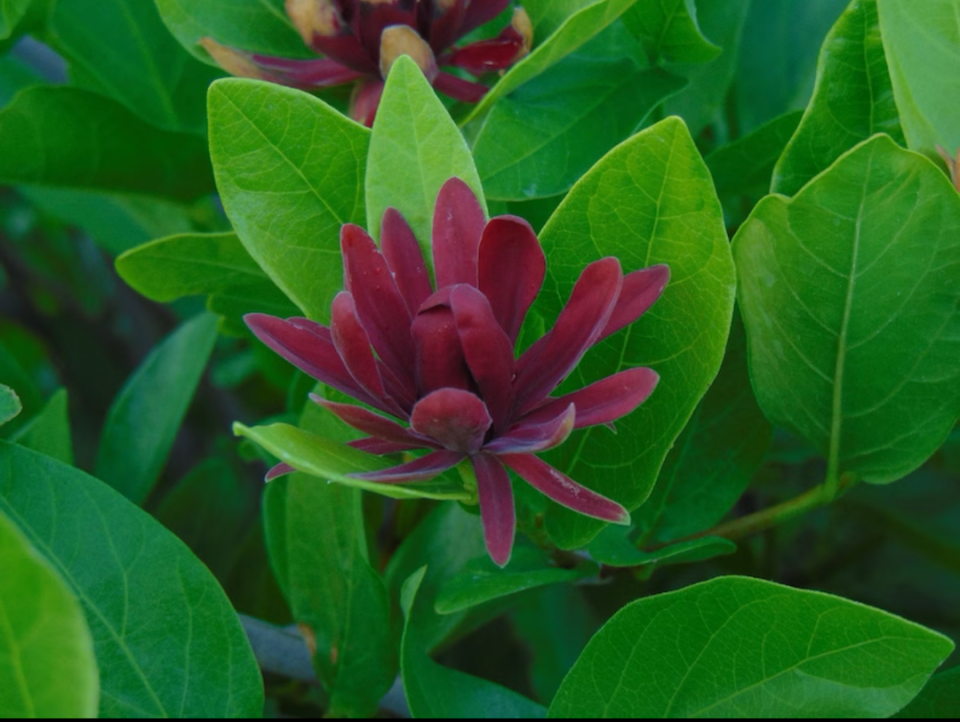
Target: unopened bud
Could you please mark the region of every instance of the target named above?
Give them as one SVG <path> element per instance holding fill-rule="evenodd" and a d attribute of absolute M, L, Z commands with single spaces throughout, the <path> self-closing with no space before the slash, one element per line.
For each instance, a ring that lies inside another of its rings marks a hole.
<path fill-rule="evenodd" d="M 256 79 L 265 79 L 263 71 L 258 67 L 248 55 L 227 46 L 222 45 L 209 37 L 204 37 L 199 40 L 199 44 L 206 50 L 222 69 L 233 76 Z"/>
<path fill-rule="evenodd" d="M 311 46 L 313 42 L 314 36 L 329 37 L 335 36 L 340 32 L 341 20 L 333 0 L 286 0 L 286 12 L 301 35 L 305 44 Z"/>
<path fill-rule="evenodd" d="M 434 53 L 430 47 L 412 27 L 405 25 L 393 25 L 384 29 L 381 36 L 380 57 L 380 67 L 383 78 L 387 78 L 390 69 L 395 61 L 402 55 L 408 55 L 418 65 L 426 78 L 432 82 L 438 73 L 438 69 Z"/>

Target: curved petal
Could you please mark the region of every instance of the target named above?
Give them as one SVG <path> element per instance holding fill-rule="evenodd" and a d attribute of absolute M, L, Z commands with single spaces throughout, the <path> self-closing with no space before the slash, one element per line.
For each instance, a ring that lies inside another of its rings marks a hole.
<path fill-rule="evenodd" d="M 309 88 L 330 87 L 350 83 L 365 76 L 364 75 L 329 58 L 323 58 L 304 60 L 283 58 L 252 53 L 251 58 L 258 66 L 280 75 L 285 84 L 303 88 Z"/>
<path fill-rule="evenodd" d="M 494 72 L 508 68 L 525 54 L 524 40 L 518 32 L 514 31 L 505 36 L 476 42 L 467 45 L 452 52 L 446 60 L 448 64 L 458 67 L 474 75 L 479 76 L 489 72 Z"/>
<path fill-rule="evenodd" d="M 411 416 L 411 427 L 413 431 L 434 440 L 444 447 L 457 452 L 472 454 L 477 452 L 483 444 L 485 434 L 491 425 L 492 420 L 484 403 L 472 393 L 458 389 L 444 388 L 433 392 L 423 398 L 414 406 Z"/>
<path fill-rule="evenodd" d="M 305 44 L 319 54 L 328 56 L 364 74 L 376 74 L 378 70 L 375 57 L 366 52 L 353 30 L 348 23 L 350 19 L 342 17 L 336 0 L 287 0 L 286 5 L 287 13 L 300 33 Z"/>
<path fill-rule="evenodd" d="M 446 450 L 438 450 L 430 453 L 422 457 L 400 465 L 379 471 L 354 474 L 348 475 L 356 478 L 385 483 L 399 483 L 413 481 L 426 481 L 459 463 L 464 457 L 464 453 Z"/>
<path fill-rule="evenodd" d="M 540 423 L 554 416 L 572 403 L 576 408 L 576 419 L 574 428 L 581 428 L 601 424 L 609 424 L 631 412 L 647 399 L 655 388 L 659 380 L 659 375 L 650 368 L 641 367 L 626 370 L 600 380 L 582 389 L 549 401 L 545 404 L 535 409 L 519 420 L 519 424 Z"/>
<path fill-rule="evenodd" d="M 428 439 L 422 438 L 408 429 L 389 419 L 357 406 L 329 401 L 315 394 L 310 394 L 311 400 L 328 410 L 353 428 L 382 440 L 402 445 L 407 445 L 413 448 L 440 448 L 437 444 Z"/>
<path fill-rule="evenodd" d="M 432 294 L 432 289 L 429 276 L 420 247 L 412 230 L 400 212 L 391 207 L 386 209 L 381 222 L 381 247 L 383 255 L 392 273 L 398 289 L 412 318 L 423 303 Z"/>
<path fill-rule="evenodd" d="M 501 454 L 534 453 L 554 448 L 565 441 L 575 427 L 576 413 L 575 406 L 571 403 L 564 409 L 541 421 L 531 421 L 521 422 L 508 433 L 498 437 L 483 448 L 486 452 Z"/>
<path fill-rule="evenodd" d="M 355 381 L 371 396 L 382 400 L 386 395 L 375 357 L 372 351 L 369 338 L 358 317 L 354 300 L 350 293 L 342 291 L 335 296 L 331 309 L 331 333 L 333 342 L 344 364 Z"/>
<path fill-rule="evenodd" d="M 512 343 L 516 341 L 526 313 L 540 291 L 546 271 L 546 261 L 537 237 L 530 224 L 521 218 L 507 215 L 493 218 L 485 226 L 480 243 L 478 257 L 479 288 L 488 299 L 496 317 Z"/>
<path fill-rule="evenodd" d="M 488 87 L 479 83 L 463 79 L 444 71 L 440 71 L 432 82 L 433 87 L 439 92 L 462 102 L 477 103 L 490 91 Z"/>
<path fill-rule="evenodd" d="M 450 293 L 450 304 L 466 363 L 493 420 L 494 431 L 504 429 L 513 406 L 513 389 L 512 384 L 515 362 L 513 352 L 513 345 L 499 324 L 487 298 L 476 288 L 462 284 L 453 287 Z"/>
<path fill-rule="evenodd" d="M 356 85 L 350 98 L 349 109 L 350 118 L 367 127 L 372 127 L 374 122 L 379 105 L 385 86 L 383 80 L 378 79 L 368 79 Z"/>
<path fill-rule="evenodd" d="M 462 282 L 477 287 L 477 263 L 479 243 L 486 221 L 482 208 L 470 187 L 461 179 L 454 177 L 446 181 L 440 190 L 436 201 L 432 229 L 433 253 L 437 290 Z"/>
<path fill-rule="evenodd" d="M 382 33 L 390 26 L 416 26 L 416 6 L 420 3 L 412 2 L 401 2 L 378 0 L 360 0 L 357 11 L 352 23 L 355 32 L 368 54 L 379 61 Z"/>
<path fill-rule="evenodd" d="M 478 495 L 486 548 L 493 562 L 502 568 L 509 562 L 514 539 L 516 522 L 512 487 L 509 475 L 497 458 L 491 455 L 480 453 L 471 458 L 477 481 Z"/>
<path fill-rule="evenodd" d="M 630 524 L 630 514 L 619 504 L 577 483 L 558 470 L 531 454 L 508 454 L 497 457 L 506 465 L 539 491 L 554 501 L 578 513 L 605 521 L 620 524 Z"/>
<path fill-rule="evenodd" d="M 632 272 L 624 276 L 619 296 L 613 311 L 606 325 L 597 340 L 601 340 L 637 320 L 660 296 L 669 280 L 670 274 L 668 265 L 660 264 Z"/>
<path fill-rule="evenodd" d="M 294 467 L 284 462 L 280 462 L 269 469 L 264 478 L 264 482 L 269 482 L 278 477 L 293 473 L 297 471 Z"/>
<path fill-rule="evenodd" d="M 438 389 L 448 387 L 466 390 L 470 388 L 472 380 L 467 366 L 452 310 L 449 306 L 449 288 L 437 293 L 427 301 L 414 319 L 411 330 L 416 349 L 416 381 L 422 396 Z"/>
<path fill-rule="evenodd" d="M 419 22 L 425 38 L 428 38 L 432 48 L 437 55 L 450 46 L 462 35 L 461 28 L 469 0 L 455 0 L 451 2 L 421 2 Z"/>
<path fill-rule="evenodd" d="M 347 442 L 347 446 L 375 455 L 382 455 L 399 453 L 416 449 L 422 448 L 422 444 L 400 444 L 393 442 L 385 441 L 381 439 L 368 437 Z"/>
<path fill-rule="evenodd" d="M 459 36 L 461 37 L 476 28 L 490 21 L 502 12 L 510 4 L 511 0 L 470 0 L 460 29 Z"/>
<path fill-rule="evenodd" d="M 534 407 L 567 376 L 590 346 L 594 344 L 608 321 L 617 299 L 622 281 L 622 274 L 619 261 L 612 256 L 591 263 L 584 269 L 554 327 L 518 360 L 515 384 L 518 414 L 522 414 Z"/>

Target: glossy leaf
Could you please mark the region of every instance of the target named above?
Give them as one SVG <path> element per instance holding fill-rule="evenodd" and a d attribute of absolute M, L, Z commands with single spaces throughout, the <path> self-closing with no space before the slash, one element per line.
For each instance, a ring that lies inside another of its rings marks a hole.
<path fill-rule="evenodd" d="M 658 0 L 654 2 L 644 2 L 635 4 L 623 14 L 623 22 L 642 42 L 652 63 L 703 63 L 711 61 L 721 53 L 721 49 L 704 37 L 697 23 L 697 7 L 692 0 Z"/>
<path fill-rule="evenodd" d="M 514 692 L 489 681 L 440 665 L 428 657 L 419 635 L 417 620 L 419 615 L 432 613 L 431 604 L 427 594 L 418 593 L 428 568 L 424 567 L 410 576 L 403 586 L 401 602 L 406 619 L 401 647 L 401 667 L 407 701 L 413 718 L 543 718 L 547 710 L 534 702 Z"/>
<path fill-rule="evenodd" d="M 920 5 L 906 0 L 877 0 L 883 44 L 886 54 L 895 98 L 908 148 L 936 158 L 936 145 L 942 146 L 954 158 L 960 146 L 960 109 L 956 101 L 955 70 L 960 62 L 960 23 L 957 18 L 960 10 L 957 0 L 928 0 Z"/>
<path fill-rule="evenodd" d="M 651 551 L 640 549 L 625 536 L 625 532 L 622 528 L 608 527 L 590 542 L 589 549 L 592 558 L 606 565 L 616 567 L 636 567 L 650 565 L 684 564 L 703 561 L 718 556 L 730 554 L 736 551 L 736 543 L 724 538 L 709 536 L 668 544 Z"/>
<path fill-rule="evenodd" d="M 596 575 L 599 569 L 596 565 L 584 563 L 572 568 L 562 568 L 551 564 L 542 552 L 531 547 L 515 545 L 509 564 L 502 569 L 494 564 L 487 555 L 472 560 L 465 565 L 461 571 L 441 585 L 435 601 L 435 611 L 439 614 L 448 614 L 474 607 L 489 601 L 546 585 L 574 581 Z"/>
<path fill-rule="evenodd" d="M 531 80 L 574 51 L 608 26 L 634 4 L 638 0 L 597 0 L 589 3 L 582 3 L 554 32 L 544 39 L 536 39 L 536 46 L 530 54 L 512 67 L 475 108 L 464 122 L 465 124 L 485 114 L 499 98 L 508 95 L 525 83 Z"/>
<path fill-rule="evenodd" d="M 222 44 L 248 51 L 285 57 L 316 57 L 306 47 L 284 10 L 284 0 L 231 0 L 226 7 L 221 0 L 156 0 L 157 8 L 170 31 L 184 47 L 198 58 L 213 65 L 212 58 L 198 45 L 202 37 L 211 37 Z"/>
<path fill-rule="evenodd" d="M 644 68 L 629 58 L 618 36 L 626 34 L 621 27 L 613 26 L 542 74 L 496 102 L 485 119 L 473 145 L 478 170 L 487 196 L 496 199 L 519 200 L 546 197 L 565 192 L 609 149 L 632 134 L 647 115 L 669 95 L 683 87 L 683 79 L 658 69 Z"/>
<path fill-rule="evenodd" d="M 549 326 L 566 300 L 581 268 L 601 256 L 617 255 L 626 272 L 664 262 L 670 267 L 670 281 L 661 298 L 640 320 L 592 349 L 560 391 L 572 390 L 629 367 L 650 366 L 662 379 L 652 396 L 633 413 L 617 421 L 617 435 L 600 426 L 574 432 L 568 441 L 544 457 L 575 480 L 633 510 L 647 498 L 666 454 L 719 369 L 733 308 L 734 270 L 720 209 L 707 169 L 680 119 L 668 119 L 646 130 L 614 149 L 576 184 L 539 235 L 548 260 L 548 277 L 533 309 Z M 550 505 L 545 527 L 556 542 L 567 549 L 582 546 L 602 528 L 602 523 Z"/>
<path fill-rule="evenodd" d="M 391 68 L 372 130 L 366 169 L 366 222 L 365 227 L 374 238 L 378 238 L 383 212 L 392 206 L 401 212 L 424 249 L 429 249 L 435 200 L 442 185 L 453 176 L 459 177 L 474 191 L 485 210 L 482 189 L 470 152 L 461 134 L 417 65 L 407 56 L 397 60 Z"/>
<path fill-rule="evenodd" d="M 50 29 L 58 47 L 69 59 L 75 70 L 79 68 L 101 88 L 144 120 L 167 130 L 206 133 L 205 101 L 206 87 L 218 74 L 189 55 L 170 34 L 162 21 L 154 3 L 141 0 L 57 0 L 50 17 Z"/>
<path fill-rule="evenodd" d="M 953 643 L 942 635 L 891 614 L 837 597 L 743 577 L 723 577 L 677 591 L 636 601 L 623 608 L 595 635 L 562 685 L 550 709 L 550 717 L 688 718 L 693 717 L 887 717 L 908 702 L 953 648 Z"/>
<path fill-rule="evenodd" d="M 82 472 L 33 451 L 0 441 L 0 508 L 58 572 L 81 603 L 92 635 L 101 676 L 100 717 L 224 717 L 260 715 L 264 697 L 260 674 L 235 612 L 212 576 L 178 540 L 154 520 L 104 484 Z"/>
<path fill-rule="evenodd" d="M 0 113 L 0 181 L 15 184 L 40 184 L 49 186 L 151 194 L 184 200 L 191 200 L 214 190 L 206 146 L 202 137 L 160 130 L 143 122 L 117 102 L 92 92 L 71 87 L 33 87 L 22 91 Z"/>
<path fill-rule="evenodd" d="M 11 437 L 11 441 L 49 456 L 68 465 L 74 465 L 73 448 L 67 402 L 67 389 L 60 388 L 49 400 L 44 408 Z"/>
<path fill-rule="evenodd" d="M 754 193 L 760 196 L 767 194 L 774 167 L 797 128 L 803 114 L 799 110 L 778 117 L 736 140 L 721 146 L 705 159 L 713 177 L 718 194 Z"/>
<path fill-rule="evenodd" d="M 894 717 L 900 719 L 953 719 L 960 708 L 960 667 L 955 667 L 938 673 L 931 677 L 918 696 Z"/>
<path fill-rule="evenodd" d="M 93 718 L 97 716 L 99 683 L 93 640 L 80 606 L 57 572 L 35 550 L 12 522 L 0 511 L 0 556 L 3 560 L 3 573 L 0 577 L 0 708 L 5 718 Z"/>
<path fill-rule="evenodd" d="M 771 188 L 774 192 L 792 195 L 815 176 L 824 170 L 849 148 L 877 133 L 886 133 L 900 143 L 904 142 L 880 34 L 876 0 L 859 0 L 850 5 L 827 35 L 820 55 L 813 97 L 794 136 L 777 164 Z"/>
<path fill-rule="evenodd" d="M 4 424 L 17 416 L 22 411 L 22 405 L 18 396 L 10 387 L 0 384 L 0 425 Z"/>
<path fill-rule="evenodd" d="M 331 298 L 343 287 L 338 234 L 343 223 L 364 223 L 363 183 L 369 132 L 315 98 L 295 90 L 252 80 L 230 79 L 217 81 L 209 91 L 210 145 L 218 186 L 229 218 L 249 254 L 283 292 L 309 317 L 322 321 L 329 318 Z"/>
<path fill-rule="evenodd" d="M 312 476 L 360 489 L 365 489 L 398 499 L 422 498 L 460 500 L 470 501 L 471 497 L 460 482 L 448 481 L 443 475 L 430 481 L 407 484 L 384 484 L 357 479 L 349 475 L 388 468 L 395 465 L 391 460 L 369 454 L 287 424 L 278 423 L 267 426 L 248 427 L 236 422 L 233 429 L 236 434 L 251 439 L 282 461 Z"/>
<path fill-rule="evenodd" d="M 772 438 L 773 430 L 757 403 L 748 375 L 746 339 L 739 313 L 735 315 L 720 372 L 665 460 L 651 498 L 634 514 L 634 524 L 645 531 L 645 537 L 665 541 L 679 539 L 703 530 L 720 521 L 734 506 L 761 465 Z"/>
<path fill-rule="evenodd" d="M 761 407 L 770 419 L 800 433 L 828 456 L 828 480 L 850 472 L 871 483 L 893 482 L 916 468 L 942 443 L 960 415 L 960 372 L 955 363 L 960 337 L 960 320 L 955 311 L 960 298 L 954 279 L 960 260 L 960 199 L 942 172 L 923 157 L 898 147 L 887 136 L 878 136 L 854 148 L 790 200 L 776 195 L 761 201 L 739 231 L 733 245 L 740 278 L 740 302 L 747 331 L 751 377 Z"/>
<path fill-rule="evenodd" d="M 303 474 L 294 474 L 268 483 L 264 510 L 267 542 L 272 566 L 295 619 L 309 641 L 318 675 L 330 696 L 329 713 L 334 715 L 371 716 L 376 712 L 378 702 L 394 681 L 397 664 L 390 619 L 390 602 L 383 580 L 370 565 L 365 541 L 361 490 Z"/>
<path fill-rule="evenodd" d="M 160 474 L 207 363 L 217 336 L 217 324 L 215 316 L 204 314 L 189 321 L 168 337 L 152 351 L 128 380 L 111 405 L 101 438 L 95 467 L 97 476 L 137 504 L 144 502 Z"/>
<path fill-rule="evenodd" d="M 0 40 L 8 37 L 12 34 L 14 29 L 25 14 L 29 6 L 33 0 L 0 0 Z"/>

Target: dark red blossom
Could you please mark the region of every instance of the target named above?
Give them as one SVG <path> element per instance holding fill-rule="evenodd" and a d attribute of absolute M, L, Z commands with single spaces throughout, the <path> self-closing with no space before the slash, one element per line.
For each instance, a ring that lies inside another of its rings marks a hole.
<path fill-rule="evenodd" d="M 512 0 L 286 0 L 286 10 L 307 46 L 323 58 L 311 60 L 289 59 L 250 53 L 221 45 L 211 38 L 201 38 L 201 44 L 226 71 L 234 75 L 260 79 L 303 89 L 323 88 L 357 82 L 350 104 L 351 118 L 371 126 L 390 66 L 401 55 L 410 55 L 437 90 L 460 101 L 477 103 L 487 91 L 486 86 L 442 70 L 441 66 L 455 67 L 477 76 L 506 69 L 529 53 L 532 41 L 532 27 L 526 12 L 517 7 L 511 22 L 496 38 L 475 42 L 459 48 L 452 45 L 460 38 L 498 15 L 509 6 Z"/>
<path fill-rule="evenodd" d="M 509 560 L 515 529 L 514 503 L 508 468 L 551 499 L 582 514 L 618 524 L 630 518 L 621 505 L 582 486 L 534 455 L 561 444 L 574 429 L 612 422 L 635 409 L 654 390 L 659 376 L 649 368 L 630 368 L 560 397 L 550 396 L 592 345 L 636 320 L 659 297 L 669 278 L 669 269 L 661 264 L 623 275 L 617 258 L 603 258 L 585 267 L 554 327 L 516 359 L 514 349 L 525 315 L 539 291 L 545 275 L 545 257 L 530 224 L 517 216 L 500 216 L 487 221 L 475 196 L 464 182 L 454 177 L 443 186 L 436 201 L 432 237 L 435 290 L 417 240 L 400 213 L 390 208 L 382 219 L 381 248 L 357 225 L 344 225 L 341 234 L 346 289 L 333 300 L 330 328 L 302 318 L 281 319 L 260 314 L 246 316 L 247 324 L 264 343 L 309 375 L 383 413 L 314 397 L 315 401 L 366 436 L 350 445 L 376 455 L 427 449 L 427 454 L 388 469 L 355 476 L 383 483 L 424 481 L 470 458 L 474 470 L 487 548 L 497 565 Z M 293 470 L 283 463 L 269 472 L 269 478 Z"/>

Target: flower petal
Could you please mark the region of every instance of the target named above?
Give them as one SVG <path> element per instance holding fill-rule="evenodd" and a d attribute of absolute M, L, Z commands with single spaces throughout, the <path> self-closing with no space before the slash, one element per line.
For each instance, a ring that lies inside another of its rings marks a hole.
<path fill-rule="evenodd" d="M 375 455 L 381 455 L 392 454 L 422 448 L 422 444 L 401 444 L 370 437 L 347 442 L 347 446 Z"/>
<path fill-rule="evenodd" d="M 374 122 L 385 85 L 381 79 L 367 79 L 355 86 L 349 104 L 349 114 L 353 120 L 368 127 L 372 127 Z"/>
<path fill-rule="evenodd" d="M 619 296 L 613 311 L 606 325 L 597 340 L 601 340 L 637 320 L 659 298 L 668 282 L 670 274 L 669 267 L 662 264 L 638 270 L 624 276 Z"/>
<path fill-rule="evenodd" d="M 612 256 L 591 263 L 584 269 L 554 327 L 518 360 L 515 384 L 518 415 L 533 408 L 569 374 L 589 347 L 595 342 L 606 325 L 617 299 L 622 281 L 620 262 Z"/>
<path fill-rule="evenodd" d="M 480 239 L 486 222 L 482 208 L 470 187 L 461 179 L 454 177 L 444 183 L 439 192 L 435 207 L 432 230 L 434 267 L 438 290 L 459 283 L 477 286 L 477 261 Z"/>
<path fill-rule="evenodd" d="M 349 83 L 361 78 L 363 74 L 345 66 L 334 60 L 327 58 L 304 60 L 283 58 L 258 54 L 252 54 L 251 59 L 259 66 L 279 74 L 283 79 L 283 84 L 301 88 L 307 88 L 330 87 Z"/>
<path fill-rule="evenodd" d="M 375 357 L 372 351 L 369 338 L 358 317 L 353 297 L 349 292 L 341 291 L 334 299 L 331 309 L 331 333 L 333 342 L 344 364 L 355 381 L 373 398 L 383 399 L 386 395 Z"/>
<path fill-rule="evenodd" d="M 430 44 L 434 51 L 438 55 L 452 44 L 462 35 L 461 28 L 469 0 L 448 0 L 440 2 L 419 3 L 421 10 L 420 24 L 426 31 L 424 37 L 429 38 Z"/>
<path fill-rule="evenodd" d="M 282 319 L 264 314 L 254 313 L 244 316 L 244 321 L 260 341 L 305 373 L 327 385 L 371 405 L 378 405 L 373 397 L 361 388 L 347 370 L 333 343 L 330 330 L 326 327 L 303 318 Z"/>
<path fill-rule="evenodd" d="M 576 406 L 576 419 L 574 428 L 581 428 L 601 424 L 609 424 L 631 412 L 647 399 L 655 388 L 659 380 L 659 375 L 650 368 L 641 367 L 626 370 L 600 380 L 580 390 L 549 401 L 520 419 L 519 424 L 540 423 L 554 416 L 557 412 L 572 404 Z"/>
<path fill-rule="evenodd" d="M 416 23 L 417 2 L 389 0 L 359 0 L 352 24 L 356 34 L 369 55 L 380 60 L 381 44 L 381 39 L 386 30 L 391 26 L 408 27 L 412 30 Z"/>
<path fill-rule="evenodd" d="M 565 441 L 575 427 L 576 415 L 575 406 L 571 403 L 564 409 L 542 420 L 523 421 L 506 434 L 499 436 L 483 448 L 486 452 L 501 454 L 534 453 L 554 448 Z"/>
<path fill-rule="evenodd" d="M 295 473 L 296 469 L 290 465 L 284 462 L 280 462 L 272 467 L 265 475 L 264 480 L 266 482 L 272 481 L 274 479 L 288 474 Z"/>
<path fill-rule="evenodd" d="M 389 419 L 357 406 L 329 401 L 315 394 L 310 394 L 310 399 L 331 412 L 347 424 L 358 430 L 382 440 L 404 445 L 410 445 L 414 448 L 440 448 L 431 440 L 422 438 L 404 427 Z"/>
<path fill-rule="evenodd" d="M 561 472 L 532 454 L 505 454 L 498 457 L 502 462 L 538 490 L 552 500 L 572 510 L 584 515 L 618 524 L 629 524 L 630 518 L 629 513 L 619 504 L 577 483 Z"/>
<path fill-rule="evenodd" d="M 341 245 L 344 262 L 345 286 L 353 297 L 360 321 L 370 338 L 372 344 L 378 355 L 400 381 L 409 387 L 410 393 L 414 392 L 414 368 L 415 354 L 410 332 L 411 317 L 384 258 L 377 249 L 373 240 L 364 230 L 354 224 L 345 224 L 341 230 Z"/>
<path fill-rule="evenodd" d="M 485 96 L 489 89 L 488 87 L 479 83 L 463 79 L 444 71 L 440 71 L 434 79 L 432 85 L 437 91 L 462 102 L 477 103 Z"/>
<path fill-rule="evenodd" d="M 492 560 L 501 568 L 509 562 L 514 539 L 516 522 L 512 487 L 508 473 L 496 457 L 488 454 L 480 453 L 471 458 L 476 477 L 482 523 L 486 548 Z"/>
<path fill-rule="evenodd" d="M 378 73 L 378 68 L 374 57 L 365 51 L 358 38 L 342 16 L 335 0 L 286 0 L 286 10 L 306 45 L 319 54 L 328 56 L 364 74 L 374 75 Z"/>
<path fill-rule="evenodd" d="M 495 315 L 511 342 L 515 343 L 527 311 L 539 292 L 545 275 L 546 263 L 542 249 L 532 228 L 524 219 L 514 216 L 500 216 L 492 219 L 486 224 L 480 241 L 478 263 L 479 288 L 489 300 Z"/>
<path fill-rule="evenodd" d="M 483 401 L 470 392 L 452 388 L 444 388 L 433 392 L 423 398 L 414 406 L 411 416 L 411 429 L 417 433 L 429 437 L 448 449 L 462 453 L 476 453 L 483 444 L 485 434 L 491 425 L 492 420 Z"/>
<path fill-rule="evenodd" d="M 476 28 L 488 22 L 497 16 L 510 4 L 511 0 L 469 0 L 463 22 L 460 29 L 459 36 L 461 37 Z"/>
<path fill-rule="evenodd" d="M 430 453 L 422 457 L 400 465 L 379 471 L 353 474 L 348 476 L 383 483 L 397 483 L 428 480 L 459 463 L 464 457 L 464 453 L 446 450 L 438 450 Z"/>
<path fill-rule="evenodd" d="M 381 231 L 381 247 L 383 255 L 391 271 L 398 289 L 412 318 L 423 303 L 433 293 L 429 276 L 419 244 L 409 225 L 400 212 L 393 208 L 387 208 L 382 218 Z"/>
<path fill-rule="evenodd" d="M 487 298 L 476 288 L 463 284 L 459 284 L 450 291 L 450 304 L 466 363 L 492 418 L 495 431 L 504 429 L 512 409 L 514 396 L 512 383 L 515 363 L 513 345 L 499 324 Z"/>
<path fill-rule="evenodd" d="M 449 288 L 434 294 L 424 305 L 413 321 L 411 332 L 415 343 L 417 362 L 416 380 L 421 396 L 441 388 L 450 387 L 466 390 L 470 388 L 472 379 L 464 357 L 463 350 L 453 313 L 449 306 Z"/>

